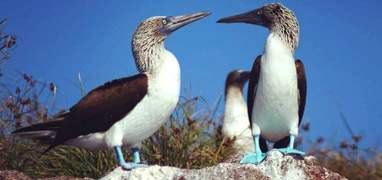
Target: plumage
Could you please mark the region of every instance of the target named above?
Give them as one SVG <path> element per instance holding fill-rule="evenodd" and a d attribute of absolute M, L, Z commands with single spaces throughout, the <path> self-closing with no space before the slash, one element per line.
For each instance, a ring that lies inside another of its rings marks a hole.
<path fill-rule="evenodd" d="M 127 116 L 144 97 L 147 93 L 148 87 L 148 79 L 146 74 L 139 74 L 125 78 L 114 80 L 103 85 L 93 90 L 80 100 L 77 104 L 73 106 L 65 117 L 60 129 L 57 131 L 57 135 L 51 147 L 64 143 L 70 139 L 81 136 L 87 135 L 93 133 L 106 131 L 117 122 Z"/>
<path fill-rule="evenodd" d="M 247 109 L 247 105 L 245 102 L 244 96 L 242 91 L 245 84 L 248 81 L 250 72 L 239 70 L 234 70 L 229 73 L 226 80 L 225 93 L 224 115 L 223 122 L 222 131 L 224 136 L 235 140 L 233 146 L 238 154 L 244 154 L 253 151 L 254 145 L 251 130 L 249 126 L 249 122 L 250 122 Z"/>
<path fill-rule="evenodd" d="M 146 74 L 138 74 L 133 76 L 114 80 L 96 88 L 90 92 L 85 96 L 66 113 L 57 117 L 63 119 L 59 121 L 53 121 L 45 123 L 36 124 L 31 126 L 19 129 L 14 132 L 19 134 L 25 132 L 32 131 L 45 130 L 54 131 L 55 135 L 51 142 L 49 142 L 50 146 L 48 150 L 58 145 L 67 143 L 67 141 L 81 136 L 92 135 L 92 133 L 102 133 L 106 131 L 117 122 L 127 115 L 143 98 L 146 95 L 148 86 L 148 79 Z M 90 149 L 103 148 L 104 150 L 105 147 L 98 146 Z M 100 144 L 101 143 L 93 142 L 92 143 Z"/>
<path fill-rule="evenodd" d="M 305 106 L 307 88 L 306 83 L 304 67 L 300 60 L 295 61 L 294 54 L 298 46 L 299 38 L 299 25 L 296 17 L 293 12 L 284 6 L 278 3 L 270 3 L 259 8 L 248 12 L 223 18 L 217 21 L 220 23 L 234 23 L 238 22 L 259 25 L 271 30 L 267 38 L 263 54 L 257 57 L 252 68 L 248 91 L 248 97 L 247 101 L 248 107 L 248 113 L 251 120 L 251 127 L 256 146 L 255 152 L 247 154 L 241 162 L 244 163 L 260 163 L 265 157 L 264 153 L 268 148 L 265 140 L 275 142 L 274 147 L 285 153 L 290 153 L 305 154 L 293 148 L 295 138 L 298 134 L 298 127 L 302 118 Z"/>
<path fill-rule="evenodd" d="M 296 60 L 295 63 L 297 75 L 298 85 L 299 96 L 298 99 L 298 105 L 299 103 L 298 111 L 299 119 L 298 124 L 299 126 L 303 117 L 306 101 L 307 86 L 306 82 L 305 71 L 304 66 L 301 60 Z M 261 60 L 261 55 L 259 55 L 254 62 L 253 67 L 252 65 L 251 73 L 248 86 L 247 98 L 248 112 L 249 117 L 252 117 L 253 104 L 256 96 L 256 90 L 260 74 Z M 279 148 L 287 146 L 289 142 L 289 136 L 287 136 L 282 139 L 274 143 L 274 148 Z M 260 138 L 260 144 L 261 150 L 266 151 L 268 150 L 266 143 L 266 142 L 261 136 Z M 252 126 L 252 121 L 250 121 L 250 126 Z"/>
<path fill-rule="evenodd" d="M 180 69 L 179 64 L 175 56 L 164 47 L 164 40 L 174 31 L 185 25 L 207 16 L 210 13 L 201 12 L 182 16 L 156 16 L 147 19 L 140 24 L 134 34 L 132 42 L 132 50 L 137 68 L 140 73 L 132 76 L 111 81 L 91 91 L 76 104 L 67 111 L 54 117 L 55 121 L 34 125 L 16 130 L 15 134 L 27 136 L 40 140 L 50 145 L 46 152 L 55 147 L 62 144 L 75 146 L 90 149 L 109 149 L 114 148 L 118 164 L 125 169 L 130 169 L 144 166 L 140 163 L 139 152 L 139 148 L 141 141 L 150 136 L 164 124 L 174 109 L 178 101 L 180 90 Z M 123 144 L 132 148 L 134 161 L 126 164 L 121 148 Z"/>
<path fill-rule="evenodd" d="M 249 80 L 248 86 L 247 97 L 247 108 L 250 125 L 251 130 L 252 128 L 252 122 L 251 117 L 252 119 L 252 113 L 254 101 L 256 94 L 256 88 L 258 83 L 260 72 L 260 68 L 261 64 L 260 63 L 261 59 L 261 55 L 259 55 L 255 60 L 252 66 L 251 73 Z M 260 136 L 259 142 L 260 144 L 260 149 L 264 152 L 268 151 L 268 148 L 265 139 L 264 139 Z"/>
<path fill-rule="evenodd" d="M 307 91 L 307 84 L 306 80 L 305 69 L 303 64 L 301 60 L 297 59 L 295 62 L 297 74 L 298 88 L 299 93 L 299 97 L 298 101 L 299 105 L 298 111 L 299 119 L 298 126 L 300 126 L 303 116 L 305 108 Z M 276 148 L 280 148 L 287 147 L 290 141 L 290 137 L 288 136 L 287 136 L 282 139 L 276 142 L 275 143 L 273 147 Z"/>

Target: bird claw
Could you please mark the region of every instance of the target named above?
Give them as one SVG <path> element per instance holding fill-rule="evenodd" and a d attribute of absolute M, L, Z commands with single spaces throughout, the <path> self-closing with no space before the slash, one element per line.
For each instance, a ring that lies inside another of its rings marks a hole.
<path fill-rule="evenodd" d="M 252 152 L 245 154 L 245 155 L 241 161 L 239 162 L 242 164 L 258 164 L 264 160 L 266 156 L 266 154 L 264 153 L 253 153 Z"/>
<path fill-rule="evenodd" d="M 147 167 L 147 166 L 146 164 L 136 163 L 124 163 L 119 165 L 125 170 L 131 170 L 136 168 L 140 168 Z"/>
<path fill-rule="evenodd" d="M 297 154 L 302 156 L 306 154 L 305 153 L 296 149 L 295 149 L 288 147 L 287 148 L 283 148 L 277 149 L 279 151 L 283 153 L 284 154 Z"/>

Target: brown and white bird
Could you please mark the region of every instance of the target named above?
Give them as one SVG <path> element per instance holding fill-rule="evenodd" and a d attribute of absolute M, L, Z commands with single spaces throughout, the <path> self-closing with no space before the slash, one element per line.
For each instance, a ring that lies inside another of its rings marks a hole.
<path fill-rule="evenodd" d="M 14 133 L 41 140 L 50 145 L 47 151 L 61 144 L 75 146 L 90 149 L 109 149 L 114 148 L 118 164 L 125 169 L 131 169 L 144 166 L 140 163 L 139 152 L 139 145 L 141 141 L 150 136 L 162 125 L 166 122 L 177 104 L 180 92 L 180 68 L 176 57 L 169 51 L 165 48 L 164 41 L 171 33 L 183 26 L 207 16 L 210 13 L 201 12 L 182 16 L 157 16 L 146 19 L 140 24 L 134 34 L 132 42 L 132 49 L 135 61 L 139 74 L 121 79 L 114 80 L 94 89 L 84 97 L 67 112 L 56 117 L 56 121 L 38 124 L 16 130 Z M 130 163 L 125 162 L 121 148 L 124 144 L 132 148 L 134 162 Z"/>
<path fill-rule="evenodd" d="M 235 140 L 233 146 L 237 154 L 243 154 L 254 151 L 254 144 L 251 130 L 246 101 L 245 101 L 243 93 L 243 88 L 245 84 L 248 80 L 250 76 L 250 72 L 241 70 L 234 70 L 229 73 L 226 79 L 225 90 L 225 97 L 224 114 L 222 130 L 224 136 Z"/>
<path fill-rule="evenodd" d="M 265 158 L 265 154 L 260 150 L 267 151 L 267 146 L 265 140 L 275 142 L 274 147 L 285 153 L 305 154 L 293 148 L 295 138 L 298 134 L 298 127 L 301 121 L 303 114 L 305 105 L 307 88 L 304 67 L 302 61 L 294 59 L 294 54 L 299 42 L 299 25 L 296 17 L 293 12 L 281 4 L 277 3 L 271 3 L 257 9 L 241 14 L 220 19 L 218 23 L 235 23 L 239 22 L 259 25 L 268 28 L 270 32 L 266 41 L 263 54 L 257 57 L 252 68 L 248 91 L 248 97 L 247 102 L 253 137 L 255 142 L 255 152 L 247 154 L 241 161 L 243 163 L 252 163 L 256 164 L 260 162 Z"/>

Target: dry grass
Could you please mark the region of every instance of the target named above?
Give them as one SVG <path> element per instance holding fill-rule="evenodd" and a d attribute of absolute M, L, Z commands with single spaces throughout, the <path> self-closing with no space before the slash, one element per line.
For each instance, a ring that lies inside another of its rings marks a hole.
<path fill-rule="evenodd" d="M 9 51 L 16 45 L 16 36 L 4 32 L 4 29 L 7 21 L 6 19 L 2 19 L 1 21 L 0 19 L 0 65 L 4 63 L 5 61 L 10 59 L 11 56 Z"/>
<path fill-rule="evenodd" d="M 195 98 L 184 98 L 169 121 L 155 134 L 143 142 L 142 147 L 142 160 L 150 164 L 168 165 L 183 168 L 200 168 L 214 165 L 222 161 L 232 153 L 233 149 L 230 142 L 223 143 L 223 138 L 220 131 L 221 127 L 212 116 L 212 111 L 200 111 L 196 112 L 198 106 L 205 103 L 197 97 Z M 40 158 L 40 153 L 47 147 L 36 144 L 30 141 L 13 138 L 7 138 L 0 141 L 0 154 L 2 158 L 0 162 L 0 169 L 13 169 L 21 171 L 34 178 L 48 177 L 62 175 L 69 176 L 98 178 L 115 167 L 115 158 L 112 151 L 89 151 L 82 149 L 64 146 L 56 148 Z M 130 157 L 127 149 L 125 149 L 126 158 Z"/>
<path fill-rule="evenodd" d="M 30 75 L 22 74 L 22 83 L 12 89 L 7 86 L 8 95 L 3 95 L 0 114 L 0 161 L 0 169 L 13 169 L 24 172 L 35 178 L 63 175 L 68 176 L 98 178 L 115 167 L 115 159 L 112 151 L 89 151 L 72 147 L 60 146 L 41 158 L 40 154 L 46 147 L 27 140 L 9 138 L 9 132 L 19 126 L 25 126 L 32 123 L 47 121 L 49 116 L 49 108 L 40 100 L 43 99 L 51 105 L 54 92 L 54 85 L 36 81 Z M 221 117 L 215 117 L 216 107 L 211 109 L 209 105 L 199 97 L 183 98 L 168 122 L 163 126 L 152 136 L 144 141 L 142 145 L 142 160 L 150 164 L 168 165 L 183 168 L 201 168 L 214 165 L 225 160 L 234 151 L 231 146 L 232 142 L 224 143 L 221 131 Z M 324 146 L 326 140 L 321 137 L 314 140 L 300 139 L 300 142 L 309 147 L 308 152 L 316 156 L 322 165 L 351 179 L 382 179 L 382 154 L 374 149 L 360 148 L 360 143 L 363 139 L 352 132 L 350 140 L 340 142 L 336 145 Z M 310 125 L 306 123 L 301 126 L 304 133 L 309 133 Z M 129 152 L 125 149 L 126 158 L 129 158 Z"/>
<path fill-rule="evenodd" d="M 358 180 L 371 179 L 382 179 L 382 155 L 380 154 L 376 156 L 368 158 L 360 158 L 354 159 L 342 153 L 334 152 L 325 155 L 317 156 L 322 165 L 333 171 L 337 172 L 346 177 L 350 179 Z"/>
<path fill-rule="evenodd" d="M 314 155 L 323 166 L 348 178 L 348 179 L 357 180 L 369 179 L 372 180 L 382 179 L 382 153 L 375 148 L 370 148 L 360 147 L 363 140 L 362 136 L 356 135 L 351 129 L 344 115 L 342 113 L 342 117 L 348 129 L 350 137 L 349 139 L 345 139 L 335 144 L 328 142 L 332 142 L 332 140 L 327 140 L 323 137 L 319 137 L 314 140 L 306 139 L 301 140 L 309 143 L 305 143 L 309 147 L 307 151 L 309 155 Z M 309 123 L 304 123 L 302 129 L 305 133 L 309 133 L 310 126 Z"/>
<path fill-rule="evenodd" d="M 9 138 L 9 132 L 18 127 L 49 120 L 49 112 L 52 108 L 46 104 L 53 104 L 55 92 L 54 84 L 37 81 L 27 74 L 22 74 L 20 83 L 14 87 L 0 84 L 3 93 L 1 97 L 0 116 L 0 169 L 13 169 L 24 172 L 35 178 L 63 175 L 68 176 L 98 178 L 115 167 L 114 155 L 112 151 L 89 151 L 71 147 L 61 146 L 40 158 L 40 153 L 47 147 L 25 140 Z M 155 134 L 143 142 L 142 149 L 142 160 L 150 164 L 168 165 L 183 168 L 200 168 L 214 165 L 225 160 L 234 151 L 231 147 L 232 142 L 224 143 L 221 131 L 220 117 L 215 117 L 216 107 L 211 109 L 209 105 L 199 97 L 183 98 L 168 122 Z M 299 139 L 301 144 L 305 141 L 304 146 L 308 145 L 308 152 L 316 156 L 322 165 L 351 179 L 382 179 L 382 154 L 374 149 L 358 147 L 363 139 L 350 131 L 351 140 L 339 142 L 337 145 L 323 146 L 325 139 L 321 137 L 314 140 Z M 302 130 L 309 134 L 309 124 L 302 124 Z M 125 150 L 126 159 L 129 151 Z"/>
<path fill-rule="evenodd" d="M 40 153 L 47 148 L 31 141 L 8 137 L 9 133 L 16 128 L 29 125 L 34 123 L 47 121 L 52 114 L 58 111 L 54 108 L 56 89 L 54 83 L 41 82 L 37 81 L 27 74 L 21 74 L 21 79 L 13 76 L 8 83 L 2 72 L 2 64 L 11 57 L 9 52 L 15 45 L 17 37 L 2 32 L 6 20 L 0 20 L 0 27 L 0 158 L 0 170 L 17 170 L 25 173 L 35 178 L 57 176 L 63 175 L 68 176 L 98 178 L 115 167 L 115 162 L 113 151 L 89 151 L 72 147 L 62 146 L 56 148 L 40 158 Z M 199 97 L 182 99 L 169 121 L 152 136 L 142 143 L 142 160 L 152 164 L 168 165 L 183 168 L 200 168 L 214 165 L 225 160 L 233 152 L 232 141 L 224 141 L 221 132 L 220 118 L 215 116 L 216 107 L 211 109 L 209 105 Z M 359 144 L 362 140 L 361 136 L 354 135 L 344 115 L 340 114 L 349 131 L 351 139 L 340 142 L 336 145 L 324 146 L 325 139 L 321 137 L 314 140 L 300 139 L 299 143 L 309 147 L 308 153 L 316 156 L 322 165 L 351 179 L 382 179 L 382 154 L 374 148 L 361 148 Z M 309 133 L 309 124 L 305 123 L 301 128 L 305 133 Z M 126 159 L 130 153 L 125 149 Z M 79 81 L 81 86 L 80 76 Z"/>
<path fill-rule="evenodd" d="M 217 123 L 217 120 L 213 118 L 213 111 L 206 111 L 202 113 L 196 108 L 197 104 L 201 102 L 199 97 L 187 99 L 178 105 L 176 112 L 171 118 L 169 122 L 156 133 L 144 142 L 143 151 L 145 156 L 150 164 L 156 164 L 173 166 L 183 168 L 201 168 L 214 165 L 226 159 L 233 152 L 232 143 L 224 141 L 221 131 L 221 124 Z M 195 114 L 199 111 L 199 115 Z"/>

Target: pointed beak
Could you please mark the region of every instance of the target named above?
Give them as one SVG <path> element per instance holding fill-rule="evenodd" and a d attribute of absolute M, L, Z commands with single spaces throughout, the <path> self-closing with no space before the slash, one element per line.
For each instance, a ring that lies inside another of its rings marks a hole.
<path fill-rule="evenodd" d="M 227 17 L 222 18 L 217 21 L 217 23 L 247 23 L 261 25 L 263 24 L 261 15 L 260 15 L 256 12 L 258 11 L 257 9 L 255 10 L 240 14 Z"/>
<path fill-rule="evenodd" d="M 162 32 L 166 34 L 167 35 L 186 25 L 198 20 L 205 17 L 209 15 L 211 13 L 205 12 L 197 12 L 199 13 L 195 13 L 187 15 L 175 16 L 171 16 L 167 18 L 168 22 L 167 23 L 163 28 Z"/>

